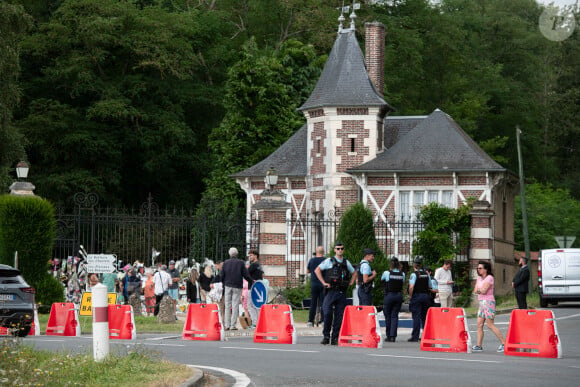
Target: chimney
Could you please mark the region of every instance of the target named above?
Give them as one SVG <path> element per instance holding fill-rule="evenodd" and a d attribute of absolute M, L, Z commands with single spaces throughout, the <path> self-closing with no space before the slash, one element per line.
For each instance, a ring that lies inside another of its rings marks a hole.
<path fill-rule="evenodd" d="M 380 22 L 373 22 L 371 23 L 365 23 L 366 36 L 365 39 L 365 64 L 371 80 L 379 94 L 383 97 L 384 91 L 384 67 L 385 45 L 385 26 Z"/>

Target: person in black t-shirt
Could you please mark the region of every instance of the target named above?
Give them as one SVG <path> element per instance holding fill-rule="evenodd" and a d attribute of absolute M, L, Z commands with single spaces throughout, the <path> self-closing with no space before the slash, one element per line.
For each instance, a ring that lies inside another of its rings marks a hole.
<path fill-rule="evenodd" d="M 324 247 L 319 245 L 316 249 L 316 255 L 309 260 L 307 267 L 307 273 L 311 274 L 311 301 L 307 326 L 310 327 L 314 326 L 316 314 L 320 314 L 318 320 L 315 324 L 319 325 L 323 320 L 322 313 L 317 313 L 321 310 L 325 294 L 324 287 L 317 277 L 315 271 L 319 264 L 325 259 L 324 254 Z"/>

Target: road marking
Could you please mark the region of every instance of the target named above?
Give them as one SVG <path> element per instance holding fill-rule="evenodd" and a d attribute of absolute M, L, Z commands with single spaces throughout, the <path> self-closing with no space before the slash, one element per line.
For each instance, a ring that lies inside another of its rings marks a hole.
<path fill-rule="evenodd" d="M 498 361 L 479 360 L 473 359 L 461 359 L 447 358 L 425 357 L 411 356 L 393 355 L 371 354 L 366 354 L 369 356 L 387 357 L 398 358 L 422 359 L 429 360 L 438 360 L 447 361 L 451 360 L 469 362 L 473 362 L 494 363 L 501 363 Z"/>
<path fill-rule="evenodd" d="M 235 383 L 232 387 L 245 387 L 249 385 L 251 381 L 247 375 L 234 370 L 216 367 L 207 366 L 199 365 L 187 365 L 191 367 L 210 370 L 217 371 L 230 376 L 235 379 Z"/>
<path fill-rule="evenodd" d="M 268 351 L 289 352 L 310 353 L 317 353 L 321 351 L 311 350 L 298 350 L 278 349 L 267 348 L 247 347 L 219 347 L 222 349 L 236 349 L 249 350 Z"/>
<path fill-rule="evenodd" d="M 144 342 L 143 345 L 154 346 L 162 346 L 179 347 L 183 347 L 186 345 L 180 344 L 170 344 L 154 343 L 150 343 Z M 127 343 L 119 343 L 122 344 L 129 344 Z M 135 342 L 134 344 L 136 344 Z"/>
<path fill-rule="evenodd" d="M 576 315 L 572 315 L 563 317 L 554 318 L 557 320 L 562 320 L 571 318 L 578 317 L 580 316 L 580 314 L 574 314 Z"/>
<path fill-rule="evenodd" d="M 176 339 L 180 337 L 178 336 L 165 336 L 163 337 L 149 338 L 145 340 L 157 341 L 167 339 Z"/>
<path fill-rule="evenodd" d="M 569 366 L 569 368 L 579 368 L 580 370 L 580 366 Z"/>

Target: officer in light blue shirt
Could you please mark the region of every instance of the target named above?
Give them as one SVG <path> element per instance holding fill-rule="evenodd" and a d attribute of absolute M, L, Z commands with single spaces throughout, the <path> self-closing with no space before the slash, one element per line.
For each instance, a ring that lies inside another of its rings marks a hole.
<path fill-rule="evenodd" d="M 338 345 L 338 340 L 340 329 L 342 323 L 344 311 L 347 305 L 346 291 L 348 287 L 354 283 L 356 277 L 356 273 L 353 267 L 347 259 L 343 258 L 344 248 L 342 242 L 337 241 L 335 244 L 335 256 L 324 260 L 315 270 L 315 274 L 322 284 L 328 290 L 323 302 L 323 316 L 324 320 L 323 335 L 324 337 L 321 344 L 325 345 L 329 344 L 334 345 Z"/>
<path fill-rule="evenodd" d="M 383 314 L 384 314 L 386 326 L 386 342 L 395 342 L 397 335 L 399 316 L 402 304 L 402 291 L 405 280 L 405 273 L 400 272 L 400 264 L 397 257 L 393 257 L 390 262 L 390 270 L 385 271 L 382 275 L 381 280 L 384 284 Z"/>
<path fill-rule="evenodd" d="M 409 279 L 409 294 L 411 297 L 409 308 L 412 314 L 413 326 L 411 336 L 408 340 L 410 342 L 420 342 L 420 330 L 424 326 L 428 309 L 431 305 L 431 299 L 430 295 L 431 291 L 431 279 L 427 272 L 422 269 L 422 257 L 416 257 L 413 264 L 414 270 Z"/>
<path fill-rule="evenodd" d="M 373 285 L 373 281 L 377 273 L 372 269 L 370 264 L 374 261 L 374 250 L 366 247 L 363 251 L 364 258 L 362 259 L 358 267 L 358 271 L 357 276 L 359 305 L 366 305 L 368 306 L 373 305 L 372 298 Z"/>

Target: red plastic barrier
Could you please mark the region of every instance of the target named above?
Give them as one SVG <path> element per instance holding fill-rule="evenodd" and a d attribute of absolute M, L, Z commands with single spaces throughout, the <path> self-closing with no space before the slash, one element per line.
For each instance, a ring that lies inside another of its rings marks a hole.
<path fill-rule="evenodd" d="M 134 340 L 136 336 L 136 331 L 133 310 L 131 305 L 108 305 L 109 334 L 109 338 L 111 339 Z"/>
<path fill-rule="evenodd" d="M 52 306 L 46 330 L 46 335 L 53 336 L 80 336 L 81 332 L 79 323 L 78 314 L 73 303 L 54 303 Z"/>
<path fill-rule="evenodd" d="M 182 339 L 187 340 L 214 341 L 225 341 L 225 334 L 221 320 L 218 304 L 193 304 L 189 304 L 186 321 L 182 333 Z"/>
<path fill-rule="evenodd" d="M 296 332 L 293 321 L 292 311 L 290 305 L 273 305 L 263 304 L 260 310 L 258 321 L 254 334 L 254 343 L 261 343 L 296 344 Z"/>
<path fill-rule="evenodd" d="M 469 333 L 465 311 L 461 308 L 442 308 L 430 307 L 428 311 L 422 338 L 420 345 L 420 349 L 424 351 L 451 352 L 471 352 L 471 339 Z"/>
<path fill-rule="evenodd" d="M 345 310 L 338 340 L 338 345 L 348 347 L 382 348 L 383 343 L 380 333 L 380 327 L 375 306 L 356 306 L 348 305 Z"/>
<path fill-rule="evenodd" d="M 512 356 L 540 357 L 549 358 L 562 358 L 561 342 L 557 330 L 556 324 L 552 310 L 534 310 L 516 309 L 512 311 L 504 348 L 505 355 Z"/>
<path fill-rule="evenodd" d="M 5 327 L 0 327 L 0 336 L 3 336 L 8 335 L 8 329 Z"/>

